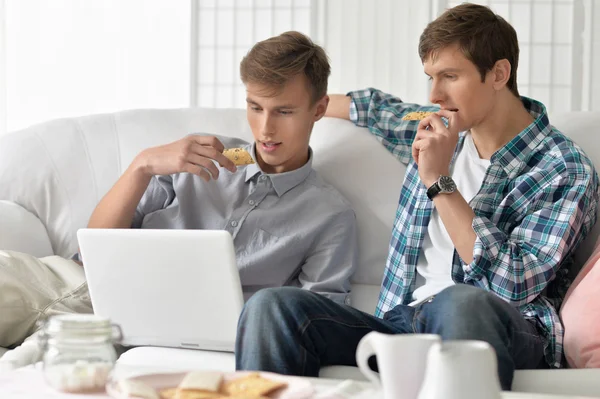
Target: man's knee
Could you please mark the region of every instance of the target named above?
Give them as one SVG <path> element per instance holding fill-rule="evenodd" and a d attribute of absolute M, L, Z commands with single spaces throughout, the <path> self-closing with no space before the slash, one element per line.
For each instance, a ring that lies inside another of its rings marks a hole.
<path fill-rule="evenodd" d="M 255 293 L 246 303 L 243 309 L 241 318 L 243 322 L 250 314 L 252 319 L 266 321 L 270 318 L 274 318 L 278 319 L 287 313 L 293 311 L 302 306 L 306 301 L 306 297 L 309 293 L 301 289 L 293 287 L 276 287 L 263 289 Z"/>
<path fill-rule="evenodd" d="M 274 287 L 272 288 L 267 288 L 259 290 L 249 298 L 244 308 L 252 309 L 254 311 L 258 311 L 275 307 L 286 307 L 291 306 L 295 303 L 302 301 L 302 297 L 307 293 L 304 290 L 293 287 Z"/>
<path fill-rule="evenodd" d="M 484 314 L 490 311 L 496 306 L 499 299 L 495 295 L 484 290 L 484 289 L 464 284 L 457 284 L 443 290 L 435 297 L 434 301 L 439 305 L 445 307 L 445 313 L 459 314 L 463 315 L 468 314 Z"/>
<path fill-rule="evenodd" d="M 483 329 L 489 332 L 494 326 L 501 327 L 503 317 L 501 300 L 483 289 L 463 284 L 458 284 L 444 290 L 437 295 L 429 306 L 424 307 L 421 318 L 427 319 L 426 323 L 431 327 L 435 326 L 436 330 L 443 331 L 443 335 L 447 335 L 447 338 L 475 338 L 483 333 Z"/>

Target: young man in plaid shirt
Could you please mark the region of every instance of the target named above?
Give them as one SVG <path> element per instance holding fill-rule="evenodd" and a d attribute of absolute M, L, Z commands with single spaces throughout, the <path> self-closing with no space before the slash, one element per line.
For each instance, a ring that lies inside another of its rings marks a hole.
<path fill-rule="evenodd" d="M 435 333 L 445 339 L 475 339 L 489 342 L 496 351 L 502 388 L 509 391 L 515 369 L 561 366 L 563 329 L 557 311 L 567 283 L 564 265 L 596 221 L 598 179 L 592 163 L 582 149 L 550 125 L 545 107 L 537 101 L 520 96 L 517 89 L 518 41 L 513 27 L 486 7 L 465 3 L 447 11 L 427 27 L 420 38 L 419 51 L 425 71 L 432 81 L 430 101 L 440 107 L 424 107 L 406 102 L 373 89 L 352 92 L 345 96 L 332 96 L 327 115 L 348 119 L 369 129 L 407 168 L 390 245 L 389 254 L 375 317 L 311 293 L 289 288 L 261 291 L 248 302 L 240 320 L 236 352 L 238 368 L 274 371 L 281 373 L 316 376 L 323 365 L 355 365 L 355 350 L 361 338 L 372 330 L 390 334 Z M 435 111 L 420 122 L 401 119 L 411 111 Z"/>

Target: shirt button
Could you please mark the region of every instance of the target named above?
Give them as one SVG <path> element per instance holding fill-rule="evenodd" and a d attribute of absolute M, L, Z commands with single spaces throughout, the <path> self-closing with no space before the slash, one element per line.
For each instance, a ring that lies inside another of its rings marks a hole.
<path fill-rule="evenodd" d="M 351 301 L 350 296 L 347 296 L 344 301 L 345 304 L 347 305 L 351 305 Z"/>
<path fill-rule="evenodd" d="M 264 181 L 268 178 L 266 176 L 262 175 L 261 175 L 259 179 L 260 181 Z"/>
<path fill-rule="evenodd" d="M 237 221 L 231 221 L 230 225 L 233 227 L 236 227 L 238 225 Z"/>
<path fill-rule="evenodd" d="M 249 206 L 250 204 L 251 206 L 255 205 L 255 201 L 253 200 L 249 200 L 248 204 L 249 202 Z"/>

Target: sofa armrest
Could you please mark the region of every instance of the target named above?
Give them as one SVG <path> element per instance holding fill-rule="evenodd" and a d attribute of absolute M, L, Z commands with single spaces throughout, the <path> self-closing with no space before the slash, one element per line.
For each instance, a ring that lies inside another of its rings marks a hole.
<path fill-rule="evenodd" d="M 600 391 L 600 369 L 549 369 L 545 370 L 516 370 L 512 387 L 513 391 L 518 392 L 541 393 L 557 395 L 572 395 L 596 397 Z"/>

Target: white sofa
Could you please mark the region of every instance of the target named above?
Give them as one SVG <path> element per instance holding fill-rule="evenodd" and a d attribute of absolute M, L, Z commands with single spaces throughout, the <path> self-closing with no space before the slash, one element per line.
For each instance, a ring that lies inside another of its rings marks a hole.
<path fill-rule="evenodd" d="M 94 207 L 140 150 L 177 139 L 191 132 L 200 132 L 239 136 L 251 141 L 244 110 L 176 109 L 172 110 L 136 110 L 51 121 L 0 137 L 0 249 L 13 249 L 33 253 L 39 256 L 55 254 L 67 257 L 76 251 L 76 230 L 85 226 Z M 374 311 L 387 255 L 388 243 L 405 168 L 390 155 L 367 131 L 342 120 L 326 118 L 316 124 L 311 141 L 315 156 L 314 166 L 325 180 L 336 186 L 355 206 L 359 226 L 360 266 L 353 279 L 353 306 L 367 312 Z M 541 392 L 559 392 L 586 395 L 600 394 L 600 370 L 531 370 L 517 372 L 513 388 L 518 391 Z M 135 365 L 234 370 L 233 354 L 162 348 L 136 348 L 124 353 L 118 361 L 123 364 Z M 600 121 L 600 112 L 552 115 L 551 121 L 580 144 L 600 168 L 600 146 L 596 146 L 596 134 Z M 348 367 L 329 367 L 323 369 L 321 375 L 334 378 L 360 377 L 357 369 Z M 590 253 L 591 237 L 578 251 L 577 258 L 580 265 Z"/>

